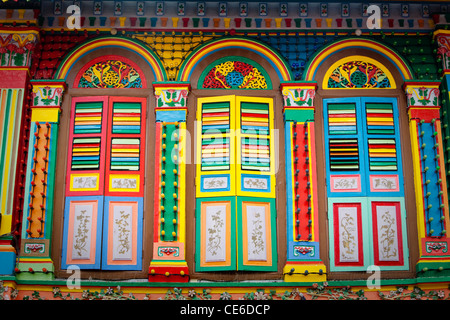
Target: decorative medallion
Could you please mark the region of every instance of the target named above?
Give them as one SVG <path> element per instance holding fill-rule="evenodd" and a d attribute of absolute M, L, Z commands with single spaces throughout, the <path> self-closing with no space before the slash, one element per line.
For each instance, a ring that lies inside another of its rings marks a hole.
<path fill-rule="evenodd" d="M 329 75 L 329 77 L 324 77 L 327 79 L 326 88 L 330 89 L 343 88 L 392 88 L 392 86 L 389 75 L 384 70 L 369 62 L 365 61 L 349 61 L 337 66 Z"/>
<path fill-rule="evenodd" d="M 94 60 L 80 70 L 75 81 L 75 87 L 82 88 L 145 88 L 145 83 L 141 76 L 142 73 L 136 65 L 131 61 L 122 57 L 116 56 L 106 56 Z"/>
<path fill-rule="evenodd" d="M 228 61 L 222 62 L 214 66 L 204 77 L 203 82 L 200 82 L 201 88 L 216 89 L 269 89 L 269 86 L 265 72 L 262 68 L 254 66 L 246 62 L 233 60 L 235 61 Z"/>

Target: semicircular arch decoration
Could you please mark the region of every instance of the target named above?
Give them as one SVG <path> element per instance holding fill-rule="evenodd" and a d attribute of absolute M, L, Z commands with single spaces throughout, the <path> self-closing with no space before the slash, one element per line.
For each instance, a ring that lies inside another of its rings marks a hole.
<path fill-rule="evenodd" d="M 413 70 L 406 59 L 403 58 L 395 49 L 391 48 L 385 44 L 372 39 L 369 39 L 361 37 L 351 37 L 344 39 L 339 39 L 326 45 L 312 56 L 305 67 L 305 71 L 303 74 L 302 79 L 306 81 L 314 81 L 318 71 L 324 62 L 335 53 L 345 50 L 362 49 L 374 52 L 381 55 L 392 63 L 396 70 L 391 69 L 392 72 L 397 71 L 404 81 L 413 79 Z"/>
<path fill-rule="evenodd" d="M 155 81 L 160 82 L 167 81 L 167 73 L 160 59 L 149 47 L 137 40 L 125 37 L 109 36 L 103 36 L 91 39 L 72 49 L 63 59 L 55 72 L 54 79 L 66 79 L 68 75 L 76 63 L 83 57 L 97 50 L 107 48 L 118 48 L 128 50 L 138 55 L 150 68 L 153 74 Z"/>
<path fill-rule="evenodd" d="M 266 44 L 257 40 L 236 36 L 232 36 L 217 40 L 215 39 L 207 42 L 202 45 L 195 48 L 181 64 L 177 79 L 178 81 L 185 82 L 189 81 L 193 72 L 200 62 L 206 57 L 225 49 L 233 49 L 246 50 L 266 60 L 274 69 L 281 81 L 290 81 L 293 79 L 292 72 L 288 64 L 283 57 Z"/>
<path fill-rule="evenodd" d="M 323 89 L 396 89 L 396 84 L 394 78 L 388 68 L 375 60 L 364 56 L 350 56 L 339 60 L 332 65 L 325 74 L 322 86 Z"/>
<path fill-rule="evenodd" d="M 141 69 L 131 60 L 121 56 L 108 55 L 99 57 L 91 61 L 81 68 L 76 77 L 74 83 L 74 88 L 113 88 L 117 89 L 124 88 L 147 88 L 146 80 Z"/>
<path fill-rule="evenodd" d="M 269 76 L 262 66 L 255 62 L 247 58 L 238 56 L 228 56 L 215 61 L 206 68 L 201 75 L 198 82 L 198 89 L 254 89 L 258 90 L 265 89 L 272 89 L 272 84 Z"/>

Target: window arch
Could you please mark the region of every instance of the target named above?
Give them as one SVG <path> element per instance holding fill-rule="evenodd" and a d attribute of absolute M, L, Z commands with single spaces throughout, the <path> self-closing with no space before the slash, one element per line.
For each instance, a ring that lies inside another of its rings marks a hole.
<path fill-rule="evenodd" d="M 272 133 L 283 128 L 281 93 L 277 89 L 282 81 L 269 61 L 269 54 L 262 59 L 245 47 L 235 49 L 222 47 L 207 57 L 189 57 L 181 69 L 180 74 L 189 74 L 192 89 L 188 101 L 188 130 L 195 133 L 196 154 L 192 156 L 192 172 L 195 176 L 196 186 L 192 191 L 187 187 L 187 201 L 195 201 L 195 212 L 187 212 L 187 237 L 195 241 L 195 245 L 187 254 L 187 259 L 191 273 L 191 278 L 218 279 L 241 277 L 259 279 L 279 279 L 285 258 L 286 240 L 282 231 L 285 227 L 285 201 L 276 201 L 275 195 L 281 199 L 285 196 L 285 190 L 276 186 L 285 184 L 284 165 L 278 161 L 285 155 L 279 152 L 281 134 L 277 135 Z M 249 78 L 256 74 L 260 76 L 258 85 L 239 88 L 239 85 L 231 86 L 225 80 L 214 89 L 209 85 L 203 86 L 205 80 L 222 64 L 227 64 L 226 72 L 236 71 L 240 73 L 234 80 Z M 225 222 L 223 228 L 213 233 L 225 240 L 221 251 L 207 251 L 208 243 L 204 238 L 211 238 L 208 229 L 213 230 L 218 220 Z M 261 245 L 265 248 L 259 251 L 255 243 L 250 245 L 252 231 Z M 250 221 L 255 221 L 262 231 L 258 236 Z M 191 61 L 196 61 L 195 68 L 191 69 Z M 216 148 L 221 140 L 221 150 Z M 216 271 L 228 271 L 219 275 Z M 202 55 L 200 49 L 197 54 Z"/>
<path fill-rule="evenodd" d="M 219 59 L 203 71 L 198 82 L 198 89 L 272 89 L 272 84 L 270 78 L 265 70 L 257 63 L 244 57 L 232 56 Z"/>
<path fill-rule="evenodd" d="M 158 73 L 150 67 L 153 62 L 141 58 L 146 55 L 136 43 L 137 51 L 130 48 L 132 41 L 125 40 L 129 45 L 121 47 L 121 40 L 110 47 L 105 43 L 106 39 L 98 39 L 104 46 L 93 43 L 83 45 L 65 58 L 57 73 L 66 79 L 68 87 L 62 107 L 61 128 L 59 143 L 60 154 L 56 171 L 58 180 L 66 182 L 66 190 L 57 190 L 55 197 L 55 207 L 60 208 L 61 216 L 55 217 L 55 242 L 63 254 L 55 258 L 56 273 L 65 276 L 65 269 L 73 263 L 83 269 L 90 269 L 90 276 L 104 279 L 125 278 L 129 272 L 134 277 L 146 278 L 152 254 L 152 242 L 144 239 L 151 239 L 153 195 L 152 184 L 145 182 L 154 178 L 154 160 L 150 153 L 154 148 L 154 130 L 155 114 L 148 111 L 154 100 L 152 89 L 147 87 Z M 117 270 L 113 273 L 106 273 L 101 270 Z M 85 229 L 85 234 L 77 233 Z"/>
<path fill-rule="evenodd" d="M 319 177 L 323 177 L 321 182 L 326 188 L 326 192 L 319 192 L 319 201 L 321 229 L 328 228 L 328 235 L 321 234 L 321 257 L 328 262 L 330 280 L 345 277 L 347 271 L 366 271 L 368 265 L 378 265 L 388 278 L 399 272 L 407 276 L 413 275 L 411 262 L 417 253 L 414 241 L 415 226 L 406 219 L 406 215 L 415 213 L 414 196 L 414 183 L 412 177 L 403 172 L 403 168 L 411 167 L 410 144 L 405 96 L 401 87 L 406 73 L 401 73 L 384 54 L 386 50 L 378 52 L 364 48 L 353 48 L 350 43 L 337 51 L 332 50 L 337 48 L 332 44 L 320 53 L 321 59 L 314 57 L 309 65 L 320 66 L 313 72 L 310 68 L 306 76 L 313 74 L 319 86 L 316 95 L 316 110 L 317 136 L 322 136 L 323 146 L 318 148 L 318 158 L 324 159 L 318 163 Z M 391 232 L 388 245 L 386 230 Z"/>
<path fill-rule="evenodd" d="M 147 86 L 146 80 L 140 67 L 133 61 L 122 56 L 109 55 L 96 58 L 82 68 L 78 73 L 73 84 L 75 89 L 76 88 L 146 88 Z"/>
<path fill-rule="evenodd" d="M 349 56 L 334 63 L 328 70 L 323 79 L 322 88 L 327 89 L 387 89 L 385 88 L 395 89 L 396 85 L 395 81 L 389 69 L 382 65 L 377 61 L 368 57 L 362 56 Z"/>

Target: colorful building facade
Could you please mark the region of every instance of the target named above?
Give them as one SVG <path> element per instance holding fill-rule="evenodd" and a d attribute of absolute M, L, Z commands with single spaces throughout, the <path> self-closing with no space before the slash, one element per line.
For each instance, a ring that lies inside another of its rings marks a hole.
<path fill-rule="evenodd" d="M 450 174 L 449 146 L 450 20 L 447 2 L 383 2 L 375 7 L 366 2 L 316 2 L 106 1 L 4 1 L 0 6 L 0 171 L 3 177 L 0 190 L 0 278 L 9 289 L 2 294 L 15 299 L 107 298 L 165 299 L 289 299 L 334 298 L 342 294 L 358 299 L 418 298 L 448 298 L 450 277 L 448 178 Z"/>

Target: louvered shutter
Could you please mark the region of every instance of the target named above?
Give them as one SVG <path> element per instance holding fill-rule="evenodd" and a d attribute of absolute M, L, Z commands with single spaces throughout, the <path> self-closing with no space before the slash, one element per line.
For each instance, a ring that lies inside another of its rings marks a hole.
<path fill-rule="evenodd" d="M 338 196 L 344 193 L 347 196 L 361 196 L 365 194 L 364 186 L 361 182 L 362 177 L 361 175 L 365 170 L 365 162 L 361 150 L 363 146 L 363 133 L 361 129 L 361 117 L 360 112 L 357 108 L 359 104 L 357 99 L 343 98 L 345 99 L 328 99 L 324 100 L 325 111 L 324 112 L 325 138 L 325 147 L 327 162 L 327 182 L 328 193 Z"/>
<path fill-rule="evenodd" d="M 66 182 L 66 192 L 64 220 L 64 228 L 62 258 L 62 268 L 64 269 L 73 264 L 77 265 L 82 269 L 99 269 L 101 261 L 101 242 L 104 201 L 104 181 L 107 128 L 108 98 L 100 95 L 100 97 L 78 97 L 72 99 L 71 120 L 70 126 Z"/>
<path fill-rule="evenodd" d="M 328 215 L 330 226 L 330 270 L 335 271 L 350 271 L 365 270 L 369 265 L 374 264 L 386 270 L 404 270 L 408 268 L 407 261 L 406 230 L 402 167 L 397 106 L 396 99 L 390 98 L 369 97 L 365 98 L 324 99 L 325 148 L 327 164 Z"/>
<path fill-rule="evenodd" d="M 146 127 L 145 123 L 146 115 L 146 99 L 131 97 L 110 97 L 109 102 L 108 132 L 105 180 L 105 198 L 102 259 L 102 270 L 142 270 L 142 234 L 143 202 L 145 171 L 145 163 Z"/>
<path fill-rule="evenodd" d="M 222 97 L 204 98 L 198 99 L 197 123 L 197 173 L 196 177 L 197 193 L 197 197 L 224 196 L 230 196 L 235 195 L 235 147 L 235 97 L 233 96 L 220 96 Z"/>
<path fill-rule="evenodd" d="M 114 97 L 84 97 L 82 98 L 73 98 L 69 143 L 65 213 L 63 256 L 62 268 L 74 263 L 84 269 L 125 270 L 142 270 L 142 235 L 144 180 L 145 174 L 145 129 L 146 98 Z"/>
<path fill-rule="evenodd" d="M 273 130 L 273 100 L 269 98 L 241 97 L 236 96 L 223 96 L 211 98 L 198 98 L 197 129 L 197 194 L 196 207 L 197 217 L 196 270 L 203 271 L 247 270 L 260 271 L 275 271 L 277 267 L 276 242 L 275 177 Z"/>
<path fill-rule="evenodd" d="M 104 185 L 105 160 L 106 148 L 108 102 L 107 97 L 72 98 L 71 121 L 69 135 L 69 146 L 66 189 L 66 196 L 99 195 L 103 195 Z"/>
<path fill-rule="evenodd" d="M 237 165 L 236 172 L 238 189 L 237 190 L 237 195 L 242 196 L 265 197 L 274 198 L 275 175 L 276 165 L 275 163 L 273 117 L 273 99 L 269 98 L 245 97 L 237 97 L 236 134 Z"/>
<path fill-rule="evenodd" d="M 146 98 L 117 97 L 111 97 L 109 101 L 109 119 L 107 155 L 106 175 L 105 179 L 106 187 L 106 195 L 111 196 L 133 196 L 143 197 L 143 192 L 145 161 L 145 147 L 146 143 L 145 139 L 146 127 L 145 123 L 146 113 Z"/>

